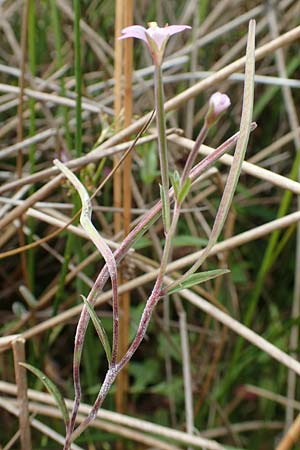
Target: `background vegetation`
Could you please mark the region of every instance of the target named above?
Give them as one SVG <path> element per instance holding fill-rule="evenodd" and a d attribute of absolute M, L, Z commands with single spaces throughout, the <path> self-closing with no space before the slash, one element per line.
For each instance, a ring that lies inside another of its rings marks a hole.
<path fill-rule="evenodd" d="M 0 3 L 0 246 L 1 349 L 0 358 L 0 441 L 4 449 L 20 449 L 13 357 L 12 342 L 19 333 L 26 339 L 26 361 L 45 372 L 59 387 L 66 398 L 73 399 L 72 367 L 73 339 L 81 303 L 80 294 L 86 295 L 103 264 L 92 243 L 84 237 L 76 223 L 54 235 L 79 208 L 78 198 L 68 183 L 53 181 L 52 162 L 55 157 L 67 161 L 86 156 L 76 169 L 91 194 L 110 171 L 119 152 L 115 144 L 121 142 L 120 129 L 126 127 L 124 85 L 118 73 L 124 55 L 114 51 L 117 10 L 126 11 L 130 3 L 104 0 L 77 1 L 59 0 L 5 0 Z M 229 274 L 192 290 L 296 359 L 299 352 L 300 267 L 299 196 L 299 71 L 300 3 L 296 0 L 269 1 L 136 0 L 132 23 L 190 24 L 192 32 L 176 36 L 168 44 L 164 74 L 166 100 L 174 98 L 209 75 L 229 65 L 244 55 L 248 22 L 253 17 L 257 22 L 257 46 L 265 49 L 256 64 L 254 119 L 259 127 L 252 134 L 246 158 L 252 165 L 244 167 L 232 208 L 222 236 L 223 247 L 208 260 L 203 269 L 230 268 Z M 107 414 L 75 442 L 81 448 L 97 449 L 162 448 L 204 448 L 197 436 L 218 441 L 207 448 L 268 449 L 298 448 L 285 439 L 299 411 L 299 387 L 294 372 L 185 299 L 173 295 L 158 305 L 145 339 L 121 380 L 111 391 L 104 405 L 105 410 L 125 413 L 124 419 Z M 113 176 L 93 201 L 95 225 L 114 247 L 122 238 L 127 219 L 120 212 L 131 210 L 131 224 L 154 204 L 159 195 L 159 177 L 154 122 L 145 135 L 150 137 L 147 142 L 140 141 L 132 153 L 131 166 L 123 169 L 123 176 Z M 189 151 L 178 140 L 178 127 L 188 139 L 195 139 L 202 123 L 210 95 L 215 91 L 225 92 L 231 97 L 232 107 L 209 134 L 206 144 L 214 148 L 239 129 L 243 84 L 242 67 L 233 68 L 221 81 L 210 78 L 205 86 L 168 112 L 170 164 L 180 170 Z M 226 178 L 228 164 L 221 162 L 197 186 L 185 202 L 174 245 L 174 260 L 179 261 L 203 248 L 207 241 Z M 122 266 L 122 283 L 137 279 L 130 287 L 130 316 L 124 311 L 124 345 L 127 346 L 126 328 L 129 321 L 129 340 L 135 330 L 145 302 L 153 284 L 151 273 L 159 263 L 163 241 L 162 224 L 159 220 L 136 245 Z M 65 434 L 57 408 L 47 405 L 48 399 L 39 380 L 28 372 L 28 383 L 31 390 L 29 408 L 33 418 L 31 436 L 33 449 L 59 448 L 59 435 Z M 151 59 L 141 42 L 134 43 L 132 94 L 127 91 L 127 102 L 133 100 L 132 122 L 153 109 L 153 83 Z M 105 353 L 91 325 L 88 331 L 83 357 L 82 378 L 85 404 L 92 404 L 106 369 Z M 112 332 L 111 309 L 105 298 L 100 297 L 98 312 L 110 338 Z M 193 424 L 186 403 L 190 389 L 193 399 Z M 174 429 L 193 433 L 194 441 L 186 433 L 176 437 L 171 434 Z M 145 420 L 135 425 L 127 420 L 127 415 Z M 191 383 L 184 382 L 184 369 L 190 371 Z M 297 420 L 293 429 L 299 442 L 300 429 Z M 277 39 L 276 50 L 263 46 Z M 147 272 L 149 279 L 139 283 L 139 277 Z M 33 247 L 21 252 L 17 249 L 33 243 Z M 92 159 L 90 151 L 96 148 L 99 155 Z M 132 189 L 132 205 L 125 203 Z M 132 139 L 136 133 L 127 135 L 126 140 Z M 162 431 L 153 424 L 165 426 Z M 120 200 L 113 193 L 120 192 Z"/>

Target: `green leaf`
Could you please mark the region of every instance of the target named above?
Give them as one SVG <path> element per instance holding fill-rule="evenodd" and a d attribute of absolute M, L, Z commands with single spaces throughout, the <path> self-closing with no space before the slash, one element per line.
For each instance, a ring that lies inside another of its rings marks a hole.
<path fill-rule="evenodd" d="M 191 180 L 188 176 L 180 190 L 179 194 L 178 195 L 178 203 L 181 204 L 184 200 L 189 192 L 191 185 Z"/>
<path fill-rule="evenodd" d="M 251 128 L 252 113 L 254 94 L 254 80 L 255 58 L 255 21 L 250 19 L 249 26 L 249 32 L 247 44 L 245 78 L 245 82 L 242 112 L 240 128 L 240 132 L 236 146 L 236 148 L 221 200 L 219 206 L 214 222 L 208 244 L 198 259 L 193 265 L 185 276 L 187 280 L 189 273 L 194 273 L 203 263 L 209 254 L 219 237 L 228 214 L 239 178 L 249 139 Z"/>
<path fill-rule="evenodd" d="M 131 362 L 128 368 L 132 381 L 130 386 L 130 390 L 131 394 L 135 393 L 144 393 L 148 392 L 149 387 L 155 385 L 159 379 L 159 375 L 160 365 L 157 358 L 151 358 L 138 362 Z"/>
<path fill-rule="evenodd" d="M 178 199 L 180 184 L 180 176 L 177 170 L 172 174 L 170 174 L 170 177 L 172 185 L 176 199 Z"/>
<path fill-rule="evenodd" d="M 172 294 L 179 291 L 192 287 L 192 286 L 200 284 L 209 280 L 230 272 L 228 269 L 215 269 L 217 270 L 213 270 L 194 274 L 190 275 L 187 279 L 170 289 L 170 290 L 166 289 L 166 293 L 168 294 Z"/>
<path fill-rule="evenodd" d="M 157 151 L 156 146 L 150 143 L 150 144 L 144 146 L 142 151 L 140 153 L 143 159 L 142 163 L 141 172 L 140 172 L 143 182 L 150 186 L 160 173 L 157 168 Z"/>
<path fill-rule="evenodd" d="M 133 248 L 136 250 L 144 249 L 145 248 L 149 248 L 151 245 L 151 240 L 149 238 L 145 237 L 141 237 L 138 241 L 133 244 L 135 245 L 132 245 L 132 249 Z"/>
<path fill-rule="evenodd" d="M 69 413 L 64 399 L 61 393 L 57 387 L 43 372 L 31 365 L 26 363 L 19 363 L 20 365 L 30 371 L 36 376 L 40 379 L 40 380 L 45 386 L 48 391 L 54 398 L 60 411 L 61 411 L 66 426 L 67 426 L 69 422 Z"/>
<path fill-rule="evenodd" d="M 182 235 L 175 236 L 172 240 L 172 244 L 173 248 L 181 247 L 194 246 L 198 248 L 202 248 L 207 245 L 208 240 L 206 239 L 200 238 L 196 236 L 182 234 Z"/>
<path fill-rule="evenodd" d="M 90 304 L 87 300 L 82 294 L 81 296 L 82 298 L 88 311 L 95 328 L 99 338 L 102 344 L 105 351 L 108 362 L 110 363 L 111 359 L 111 350 L 109 341 L 107 335 L 103 326 L 99 318 Z"/>
<path fill-rule="evenodd" d="M 162 218 L 164 226 L 165 231 L 168 231 L 170 222 L 167 209 L 167 205 L 165 197 L 165 193 L 163 189 L 162 185 L 159 185 L 160 189 L 160 193 L 162 204 Z"/>
<path fill-rule="evenodd" d="M 137 232 L 131 243 L 131 247 L 135 248 L 136 243 L 140 242 L 139 241 L 152 225 L 157 221 L 161 214 L 157 213 L 141 228 L 139 232 Z"/>

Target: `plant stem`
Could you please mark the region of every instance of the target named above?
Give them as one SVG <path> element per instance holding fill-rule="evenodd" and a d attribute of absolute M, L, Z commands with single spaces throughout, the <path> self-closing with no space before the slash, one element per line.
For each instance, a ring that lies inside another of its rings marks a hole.
<path fill-rule="evenodd" d="M 75 175 L 65 166 L 58 160 L 54 160 L 54 164 L 59 168 L 73 185 L 80 196 L 82 204 L 82 209 L 80 219 L 80 223 L 105 260 L 111 280 L 113 293 L 113 342 L 111 363 L 110 366 L 114 367 L 117 358 L 118 348 L 119 329 L 118 325 L 119 321 L 118 312 L 118 293 L 117 270 L 116 262 L 113 253 L 96 229 L 91 221 L 92 208 L 90 199 L 88 193 L 85 188 Z M 70 421 L 67 432 L 67 437 L 72 433 L 78 408 L 78 402 L 80 399 L 81 393 L 79 367 L 82 353 L 81 348 L 75 347 L 73 367 L 74 377 L 74 388 L 77 393 L 78 391 L 77 400 L 73 408 Z"/>
<path fill-rule="evenodd" d="M 161 177 L 162 183 L 163 200 L 165 203 L 165 233 L 168 232 L 170 225 L 170 210 L 169 187 L 168 153 L 167 149 L 166 128 L 164 106 L 164 95 L 162 73 L 162 68 L 160 64 L 155 65 L 155 96 L 156 114 L 156 118 L 158 133 L 158 146 L 160 162 Z"/>
<path fill-rule="evenodd" d="M 73 433 L 72 440 L 79 436 L 96 417 L 97 413 L 103 402 L 110 388 L 119 372 L 124 368 L 140 345 L 144 337 L 154 309 L 156 305 L 161 297 L 162 285 L 171 249 L 172 242 L 176 229 L 180 213 L 180 205 L 176 202 L 171 225 L 167 234 L 159 272 L 153 289 L 142 314 L 136 335 L 126 353 L 117 364 L 111 364 L 107 372 L 96 400 L 89 414 Z"/>
<path fill-rule="evenodd" d="M 181 185 L 183 186 L 184 183 L 189 175 L 191 170 L 193 166 L 198 153 L 200 147 L 203 143 L 207 135 L 208 129 L 207 123 L 205 120 L 204 124 L 201 129 L 195 142 L 195 144 L 187 159 L 181 178 Z"/>
<path fill-rule="evenodd" d="M 142 314 L 136 335 L 127 351 L 118 364 L 111 364 L 108 370 L 94 405 L 89 415 L 72 434 L 72 440 L 79 436 L 88 426 L 94 419 L 118 373 L 126 366 L 140 345 L 144 337 L 154 309 L 162 295 L 163 281 L 172 247 L 172 240 L 175 234 L 180 213 L 180 205 L 176 200 L 171 224 L 166 235 L 166 239 L 158 275 L 153 289 Z M 199 148 L 206 136 L 208 128 L 205 123 L 196 141 L 195 146 L 191 152 L 185 168 L 186 178 L 189 174 L 188 169 L 193 163 L 196 157 Z M 213 161 L 212 154 L 210 157 L 206 157 L 198 166 L 202 166 L 202 170 L 205 170 L 205 160 L 209 166 Z M 80 327 L 81 331 L 85 330 L 87 325 L 84 321 L 83 313 L 79 320 L 83 319 L 82 324 L 84 328 Z M 169 205 L 170 200 L 173 196 L 172 188 L 168 193 Z M 118 249 L 115 253 L 116 262 L 120 262 L 117 255 Z M 82 350 L 80 349 L 75 356 L 81 355 Z M 94 296 L 91 297 L 88 301 L 93 302 Z M 221 150 L 216 149 L 216 153 L 219 154 Z M 199 170 L 194 170 L 197 174 L 199 177 Z M 79 336 L 82 337 L 82 333 L 78 333 Z M 182 177 L 183 182 L 186 179 Z M 79 324 L 77 329 L 79 331 Z"/>
<path fill-rule="evenodd" d="M 114 256 L 117 264 L 119 264 L 133 244 L 138 236 L 139 237 L 147 231 L 151 224 L 158 219 L 161 209 L 161 199 L 141 220 L 122 242 L 117 250 L 115 251 Z M 236 143 L 240 133 L 238 132 L 221 145 L 214 152 L 207 156 L 194 167 L 190 174 L 190 177 L 192 181 L 196 179 L 210 167 L 225 153 Z M 104 266 L 97 278 L 87 300 L 92 304 L 96 297 L 96 296 L 103 287 L 108 278 L 108 271 L 106 266 Z M 168 194 L 171 201 L 174 195 L 173 187 L 171 188 Z M 89 317 L 88 313 L 85 307 L 84 307 L 81 314 L 87 313 L 87 317 Z"/>
<path fill-rule="evenodd" d="M 153 309 L 160 297 L 162 292 L 162 282 L 163 276 L 158 276 L 157 280 L 140 321 L 139 329 L 134 340 L 124 356 L 118 365 L 113 365 L 109 368 L 101 389 L 95 403 L 88 424 L 87 419 L 72 433 L 72 440 L 78 436 L 92 420 L 92 415 L 95 414 L 95 408 L 101 406 L 104 399 L 102 394 L 106 392 L 104 384 L 108 382 L 113 383 L 116 376 L 115 369 L 121 370 L 125 366 L 136 350 L 143 338 L 148 323 L 149 323 Z M 71 435 L 75 422 L 81 398 L 80 377 L 80 364 L 84 340 L 87 327 L 90 317 L 87 308 L 84 306 L 82 310 L 76 330 L 74 352 L 73 378 L 75 389 L 75 397 L 74 404 L 65 446 L 64 450 L 68 450 L 71 442 Z M 137 226 L 128 234 L 114 254 L 116 264 L 119 264 L 133 244 L 136 239 L 147 231 L 151 224 L 157 220 L 160 214 L 162 204 L 161 199 L 141 220 Z M 196 179 L 236 143 L 240 133 L 238 132 L 221 145 L 211 154 L 206 157 L 194 167 L 190 174 L 191 181 Z M 93 306 L 95 302 L 96 297 L 103 288 L 108 279 L 109 275 L 107 265 L 105 265 L 99 274 L 86 300 Z M 172 229 L 176 226 L 177 220 L 176 205 L 172 223 Z M 172 187 L 168 193 L 169 201 L 173 199 L 174 192 Z M 165 270 L 164 267 L 167 260 L 167 254 L 162 259 L 161 269 Z M 172 244 L 166 242 L 165 249 Z M 166 239 L 171 236 L 168 232 Z"/>

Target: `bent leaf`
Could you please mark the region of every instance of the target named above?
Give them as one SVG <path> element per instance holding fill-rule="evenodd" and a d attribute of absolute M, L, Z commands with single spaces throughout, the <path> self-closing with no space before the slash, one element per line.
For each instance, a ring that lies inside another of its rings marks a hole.
<path fill-rule="evenodd" d="M 180 176 L 177 170 L 172 174 L 170 174 L 171 183 L 174 190 L 175 196 L 177 200 L 179 192 L 180 186 Z"/>
<path fill-rule="evenodd" d="M 30 371 L 36 376 L 37 376 L 44 385 L 48 391 L 54 398 L 60 411 L 61 412 L 66 426 L 68 425 L 69 421 L 69 413 L 64 399 L 61 393 L 55 384 L 41 371 L 35 367 L 29 364 L 25 363 L 19 363 L 20 365 Z"/>
<path fill-rule="evenodd" d="M 166 294 L 172 294 L 179 291 L 183 290 L 202 283 L 215 278 L 229 272 L 231 272 L 227 269 L 217 269 L 215 270 L 207 271 L 190 275 L 187 279 L 180 283 L 181 284 L 176 285 L 169 290 L 166 287 Z"/>
<path fill-rule="evenodd" d="M 160 191 L 161 200 L 162 204 L 162 216 L 164 227 L 165 232 L 167 232 L 169 230 L 170 222 L 169 212 L 167 206 L 167 201 L 165 196 L 165 192 L 162 185 L 159 185 Z"/>
<path fill-rule="evenodd" d="M 181 283 L 185 282 L 201 266 L 208 256 L 211 250 L 216 243 L 221 233 L 224 224 L 227 218 L 234 194 L 236 189 L 247 147 L 251 129 L 252 114 L 254 98 L 254 84 L 255 62 L 255 20 L 250 20 L 249 25 L 249 30 L 247 44 L 245 71 L 245 77 L 243 102 L 240 129 L 240 133 L 237 141 L 236 148 L 230 170 L 227 179 L 223 193 L 214 222 L 207 246 L 203 251 L 198 259 L 186 273 L 181 278 Z M 176 282 L 170 284 L 170 289 L 174 287 Z"/>
<path fill-rule="evenodd" d="M 108 362 L 109 364 L 111 361 L 111 349 L 109 341 L 107 335 L 99 317 L 98 317 L 93 308 L 87 300 L 82 294 L 81 296 L 88 311 L 95 328 L 99 338 L 102 344 L 105 351 Z"/>
<path fill-rule="evenodd" d="M 187 177 L 183 185 L 180 190 L 179 194 L 178 195 L 178 203 L 180 204 L 183 202 L 190 190 L 191 185 L 191 181 L 190 177 Z"/>

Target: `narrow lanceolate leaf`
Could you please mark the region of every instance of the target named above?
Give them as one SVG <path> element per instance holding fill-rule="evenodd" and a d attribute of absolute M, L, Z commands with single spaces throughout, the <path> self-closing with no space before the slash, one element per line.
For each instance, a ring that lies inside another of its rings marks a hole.
<path fill-rule="evenodd" d="M 80 223 L 88 235 L 103 257 L 107 265 L 107 268 L 111 279 L 113 298 L 113 321 L 115 325 L 113 339 L 112 361 L 115 362 L 117 357 L 118 347 L 118 337 L 119 333 L 118 328 L 118 291 L 117 268 L 116 262 L 113 254 L 103 237 L 98 232 L 91 221 L 92 209 L 91 201 L 85 188 L 78 178 L 74 175 L 70 169 L 58 160 L 56 159 L 54 163 L 73 185 L 77 191 L 81 199 L 82 205 L 82 210 L 80 218 Z"/>
<path fill-rule="evenodd" d="M 166 197 L 165 196 L 165 192 L 162 185 L 159 185 L 160 189 L 160 193 L 162 205 L 162 218 L 164 226 L 164 229 L 167 231 L 169 228 L 169 222 L 170 224 L 169 215 L 169 211 L 167 207 Z"/>
<path fill-rule="evenodd" d="M 180 185 L 180 176 L 177 170 L 172 174 L 170 175 L 171 183 L 174 190 L 175 196 L 177 200 L 178 198 L 179 191 Z"/>
<path fill-rule="evenodd" d="M 254 97 L 254 84 L 255 62 L 255 21 L 250 19 L 247 45 L 245 71 L 245 79 L 240 131 L 232 164 L 228 176 L 223 193 L 215 219 L 211 234 L 207 246 L 203 251 L 197 262 L 181 277 L 180 282 L 187 280 L 190 275 L 198 270 L 209 254 L 212 248 L 216 244 L 228 214 L 238 181 L 240 175 L 242 163 L 244 159 L 251 129 L 251 125 Z M 171 284 L 171 289 L 175 284 L 175 282 Z"/>
<path fill-rule="evenodd" d="M 184 200 L 188 194 L 190 190 L 191 184 L 191 178 L 187 177 L 184 182 L 182 187 L 181 187 L 180 191 L 178 195 L 178 203 L 181 204 Z"/>
<path fill-rule="evenodd" d="M 171 288 L 170 290 L 166 289 L 166 293 L 168 294 L 172 294 L 181 290 L 190 288 L 194 286 L 215 278 L 227 273 L 231 271 L 224 269 L 215 269 L 217 270 L 213 270 L 194 274 L 190 275 L 187 279 Z"/>
<path fill-rule="evenodd" d="M 107 335 L 99 317 L 98 317 L 93 308 L 87 300 L 82 294 L 81 296 L 86 306 L 97 333 L 105 351 L 108 362 L 109 364 L 111 361 L 111 349 L 109 341 Z"/>
<path fill-rule="evenodd" d="M 40 380 L 45 386 L 49 393 L 53 396 L 62 415 L 66 426 L 68 425 L 69 421 L 69 413 L 64 399 L 61 393 L 57 387 L 43 372 L 31 365 L 26 363 L 19 363 L 20 365 L 24 367 L 31 372 L 40 379 Z"/>

